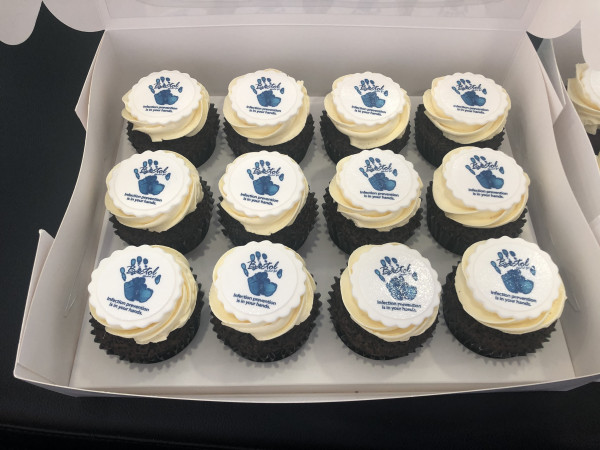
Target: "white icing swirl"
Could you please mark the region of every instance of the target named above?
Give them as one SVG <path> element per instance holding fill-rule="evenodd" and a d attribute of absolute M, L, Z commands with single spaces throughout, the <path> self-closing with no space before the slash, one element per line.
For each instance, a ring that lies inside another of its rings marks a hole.
<path fill-rule="evenodd" d="M 595 102 L 589 92 L 583 79 L 591 70 L 587 64 L 576 64 L 576 77 L 568 79 L 568 83 L 567 92 L 585 128 L 587 133 L 594 135 L 600 126 L 600 105 Z"/>

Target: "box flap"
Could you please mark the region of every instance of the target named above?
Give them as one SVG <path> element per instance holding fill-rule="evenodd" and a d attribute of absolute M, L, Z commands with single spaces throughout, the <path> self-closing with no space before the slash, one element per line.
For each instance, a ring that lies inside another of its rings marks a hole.
<path fill-rule="evenodd" d="M 0 15 L 0 41 L 10 45 L 15 45 L 24 42 L 30 35 L 35 25 L 36 20 L 41 4 L 41 0 L 25 0 L 21 1 L 3 1 L 1 5 L 2 11 Z"/>

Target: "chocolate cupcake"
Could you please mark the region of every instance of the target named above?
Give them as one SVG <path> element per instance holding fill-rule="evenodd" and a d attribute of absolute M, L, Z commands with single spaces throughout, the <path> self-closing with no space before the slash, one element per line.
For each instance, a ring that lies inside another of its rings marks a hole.
<path fill-rule="evenodd" d="M 454 253 L 461 255 L 469 246 L 478 241 L 505 236 L 515 237 L 519 236 L 526 221 L 525 217 L 528 194 L 529 178 L 515 160 L 502 152 L 474 147 L 460 147 L 450 152 L 444 157 L 442 165 L 435 170 L 433 180 L 427 190 L 427 222 L 430 233 L 441 246 Z"/>
<path fill-rule="evenodd" d="M 313 278 L 306 268 L 303 260 L 298 254 L 282 245 L 263 240 L 231 249 L 218 260 L 213 272 L 213 281 L 209 296 L 212 317 L 211 321 L 219 339 L 236 353 L 244 358 L 258 362 L 270 362 L 283 359 L 298 351 L 308 338 L 319 313 L 320 301 Z"/>
<path fill-rule="evenodd" d="M 343 76 L 334 81 L 331 92 L 325 97 L 324 103 L 325 109 L 321 117 L 320 125 L 325 149 L 331 160 L 336 163 L 343 158 L 367 150 L 376 148 L 385 149 L 398 153 L 405 147 L 410 135 L 410 100 L 405 90 L 390 78 L 376 73 L 366 72 Z"/>
<path fill-rule="evenodd" d="M 299 165 L 291 157 L 275 152 L 263 151 L 248 153 L 240 156 L 227 166 L 226 171 L 219 181 L 219 189 L 221 194 L 218 215 L 224 233 L 235 246 L 243 245 L 253 241 L 268 239 L 296 250 L 300 248 L 306 240 L 315 223 L 317 215 L 317 206 L 314 192 L 309 192 L 309 186 Z"/>
<path fill-rule="evenodd" d="M 567 92 L 583 124 L 595 154 L 598 156 L 600 152 L 600 134 L 598 130 L 600 127 L 600 71 L 591 69 L 588 64 L 576 64 L 576 77 L 568 79 Z"/>
<path fill-rule="evenodd" d="M 170 150 L 185 156 L 196 168 L 206 162 L 214 152 L 219 125 L 219 116 L 204 86 L 185 73 L 164 70 L 159 72 L 155 72 L 139 80 L 123 98 L 124 108 L 121 115 L 127 120 L 127 132 L 129 140 L 139 154 L 147 150 Z"/>
<path fill-rule="evenodd" d="M 422 182 L 413 165 L 402 156 L 387 150 L 374 149 L 365 151 L 344 158 L 337 163 L 335 175 L 325 193 L 323 208 L 329 234 L 333 242 L 343 251 L 349 254 L 361 246 L 368 244 L 383 244 L 387 242 L 406 242 L 420 225 L 422 216 L 421 197 Z"/>
<path fill-rule="evenodd" d="M 88 287 L 89 297 L 90 321 L 95 342 L 109 354 L 130 362 L 148 364 L 166 360 L 181 352 L 193 339 L 199 327 L 203 293 L 191 272 L 188 261 L 178 251 L 162 246 L 132 246 L 119 250 L 101 261 L 93 273 Z"/>
<path fill-rule="evenodd" d="M 342 271 L 341 278 L 336 278 L 330 293 L 329 309 L 335 330 L 346 346 L 356 353 L 364 357 L 377 360 L 388 360 L 408 355 L 420 347 L 432 336 L 437 324 L 441 287 L 436 273 L 427 259 L 421 256 L 417 251 L 398 243 L 390 243 L 379 246 L 368 245 L 359 248 L 350 255 L 347 268 Z"/>
<path fill-rule="evenodd" d="M 236 156 L 251 152 L 257 152 L 263 150 L 273 151 L 287 155 L 299 163 L 305 157 L 314 133 L 314 121 L 309 111 L 310 101 L 302 81 L 298 81 L 282 72 L 274 69 L 268 69 L 240 76 L 231 81 L 224 103 L 223 110 L 225 120 L 224 128 L 228 145 Z"/>
<path fill-rule="evenodd" d="M 115 233 L 123 240 L 131 245 L 161 245 L 173 248 L 184 254 L 192 250 L 202 242 L 209 228 L 213 205 L 212 193 L 206 182 L 200 178 L 196 169 L 186 158 L 174 152 L 159 150 L 136 154 L 116 165 L 109 173 L 106 180 L 107 190 L 105 197 L 105 205 L 111 215 L 109 219 L 113 225 Z"/>
<path fill-rule="evenodd" d="M 476 243 L 466 250 L 459 264 L 448 276 L 442 292 L 443 313 L 448 328 L 458 341 L 471 351 L 483 356 L 493 358 L 507 358 L 526 355 L 540 349 L 554 331 L 556 322 L 562 314 L 566 297 L 565 290 L 557 268 L 550 257 L 536 245 L 519 238 L 502 237 Z"/>
<path fill-rule="evenodd" d="M 415 118 L 415 138 L 418 151 L 430 163 L 436 167 L 440 165 L 444 156 L 453 149 L 462 145 L 467 145 L 497 150 L 502 143 L 507 116 L 511 106 L 510 98 L 506 91 L 492 80 L 472 73 L 457 73 L 434 79 L 431 88 L 423 94 L 423 104 L 418 106 Z"/>

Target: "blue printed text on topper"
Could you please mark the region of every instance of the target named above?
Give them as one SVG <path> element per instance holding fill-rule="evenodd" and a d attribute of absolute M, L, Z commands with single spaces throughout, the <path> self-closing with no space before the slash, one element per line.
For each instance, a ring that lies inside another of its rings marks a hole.
<path fill-rule="evenodd" d="M 503 249 L 497 254 L 496 260 L 489 261 L 491 265 L 500 276 L 504 285 L 508 291 L 514 294 L 530 294 L 534 287 L 534 281 L 528 278 L 536 276 L 536 267 L 530 263 L 529 258 L 523 259 L 519 258 L 515 251 Z"/>
<path fill-rule="evenodd" d="M 397 259 L 393 257 L 386 256 L 380 260 L 381 266 L 373 271 L 381 281 L 382 281 L 393 298 L 397 300 L 414 300 L 417 295 L 418 291 L 416 286 L 409 284 L 410 279 L 414 281 L 418 281 L 418 273 L 411 268 L 411 264 L 406 265 L 400 265 Z"/>
<path fill-rule="evenodd" d="M 281 171 L 281 167 L 275 168 L 271 166 L 270 160 L 261 160 L 256 162 L 253 168 L 247 169 L 247 174 L 252 181 L 255 193 L 261 195 L 274 196 L 279 190 L 279 186 L 273 182 L 273 179 L 283 181 L 286 175 Z"/>
<path fill-rule="evenodd" d="M 164 181 L 168 181 L 172 175 L 168 171 L 168 167 L 160 167 L 158 160 L 148 159 L 147 161 L 143 161 L 142 166 L 134 169 L 135 176 L 138 180 L 138 185 L 140 193 L 146 195 L 159 195 L 164 189 L 165 185 L 159 182 L 159 176 Z"/>
<path fill-rule="evenodd" d="M 477 94 L 487 95 L 487 89 L 480 83 L 477 85 L 472 84 L 470 80 L 461 78 L 456 81 L 455 86 L 452 86 L 452 90 L 459 95 L 465 104 L 469 106 L 475 106 L 482 107 L 486 102 L 486 98 Z"/>
<path fill-rule="evenodd" d="M 159 284 L 162 277 L 159 272 L 159 267 L 150 267 L 148 258 L 137 256 L 137 258 L 130 260 L 130 265 L 125 267 L 120 268 L 121 277 L 124 283 L 123 287 L 125 298 L 130 301 L 144 303 L 150 299 L 154 292 L 152 288 L 147 285 L 147 281 L 152 280 L 155 285 Z"/>
<path fill-rule="evenodd" d="M 396 178 L 398 174 L 398 169 L 392 167 L 392 163 L 382 163 L 381 159 L 376 157 L 370 157 L 365 160 L 365 165 L 359 168 L 361 174 L 366 177 L 373 188 L 377 191 L 392 191 L 396 186 L 396 181 L 387 177 L 386 173 Z"/>
<path fill-rule="evenodd" d="M 249 260 L 240 265 L 243 272 L 247 278 L 248 288 L 253 295 L 270 297 L 276 292 L 278 285 L 268 277 L 270 274 L 280 280 L 283 275 L 283 269 L 279 268 L 279 262 L 270 261 L 266 253 L 262 253 L 259 251 L 249 254 Z"/>
<path fill-rule="evenodd" d="M 157 105 L 174 105 L 180 97 L 175 94 L 183 92 L 183 86 L 181 86 L 181 81 L 173 82 L 170 77 L 161 76 L 157 78 L 153 84 L 148 85 L 148 88 L 153 95 Z"/>
<path fill-rule="evenodd" d="M 497 174 L 504 175 L 504 167 L 499 165 L 497 161 L 489 161 L 483 156 L 476 155 L 470 158 L 470 163 L 464 166 L 477 180 L 482 187 L 486 189 L 501 189 L 504 184 L 504 179 L 495 175 Z"/>
<path fill-rule="evenodd" d="M 378 93 L 384 97 L 388 97 L 388 91 L 386 90 L 384 85 L 377 85 L 374 80 L 366 78 L 361 80 L 359 85 L 355 85 L 354 88 L 360 96 L 364 105 L 369 108 L 382 108 L 385 104 L 386 100 L 378 96 Z"/>
<path fill-rule="evenodd" d="M 275 92 L 282 96 L 285 92 L 285 87 L 282 87 L 282 82 L 275 83 L 268 77 L 262 76 L 256 80 L 256 84 L 250 85 L 250 88 L 257 98 L 259 104 L 264 107 L 275 107 L 279 105 L 281 101 L 281 97 L 276 97 Z"/>

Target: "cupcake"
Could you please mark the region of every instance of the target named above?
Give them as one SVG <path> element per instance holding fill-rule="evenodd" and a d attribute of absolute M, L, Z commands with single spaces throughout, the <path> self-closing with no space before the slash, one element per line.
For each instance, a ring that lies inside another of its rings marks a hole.
<path fill-rule="evenodd" d="M 381 74 L 367 72 L 343 76 L 334 81 L 331 92 L 325 97 L 324 104 L 325 108 L 320 121 L 321 131 L 326 151 L 332 161 L 336 163 L 342 158 L 374 148 L 388 149 L 398 154 L 406 145 L 410 134 L 410 100 L 405 90 L 391 79 Z"/>
<path fill-rule="evenodd" d="M 510 99 L 506 91 L 492 80 L 472 73 L 457 73 L 434 79 L 431 88 L 423 94 L 423 104 L 418 106 L 415 118 L 415 137 L 417 149 L 426 160 L 436 167 L 440 165 L 444 156 L 453 149 L 462 145 L 468 145 L 497 150 L 502 143 L 507 116 L 511 106 Z"/>
<path fill-rule="evenodd" d="M 543 347 L 543 343 L 547 341 L 562 313 L 566 298 L 565 289 L 556 266 L 548 254 L 532 243 L 519 238 L 503 237 L 475 243 L 466 250 L 459 264 L 448 276 L 442 292 L 442 308 L 446 324 L 457 340 L 470 350 L 480 355 L 493 358 L 506 358 L 525 355 Z"/>
<path fill-rule="evenodd" d="M 529 177 L 514 159 L 502 152 L 474 147 L 460 147 L 450 152 L 444 157 L 442 165 L 434 171 L 433 181 L 428 187 L 426 196 L 427 206 L 427 224 L 432 236 L 444 248 L 460 256 L 469 246 L 478 241 L 505 236 L 515 237 L 519 236 L 525 223 L 526 205 L 528 198 Z"/>
<path fill-rule="evenodd" d="M 319 294 L 315 292 L 315 282 L 306 268 L 303 260 L 298 254 L 283 245 L 264 241 L 248 243 L 244 246 L 236 247 L 228 251 L 217 261 L 213 273 L 213 282 L 210 289 L 209 300 L 212 316 L 211 321 L 219 339 L 236 353 L 247 359 L 258 362 L 270 362 L 280 360 L 293 354 L 306 342 L 318 316 L 320 304 Z"/>
<path fill-rule="evenodd" d="M 567 92 L 584 126 L 593 149 L 597 156 L 600 152 L 600 133 L 597 132 L 600 125 L 600 71 L 591 69 L 587 64 L 576 64 L 576 77 L 568 80 L 568 85 Z"/>
<path fill-rule="evenodd" d="M 412 164 L 401 155 L 396 154 L 389 150 L 366 150 L 354 155 L 345 157 L 337 163 L 335 175 L 325 192 L 323 208 L 330 237 L 339 248 L 349 254 L 361 246 L 368 244 L 382 244 L 388 242 L 404 242 L 410 238 L 419 226 L 422 217 L 421 198 L 422 181 Z"/>
<path fill-rule="evenodd" d="M 238 156 L 246 153 L 264 150 L 275 151 L 289 156 L 299 163 L 305 157 L 314 133 L 314 122 L 309 112 L 310 100 L 302 81 L 298 81 L 282 72 L 274 69 L 268 69 L 240 76 L 230 82 L 227 95 L 224 101 L 223 111 L 225 120 L 224 127 L 227 141 L 234 154 Z"/>
<path fill-rule="evenodd" d="M 388 360 L 408 355 L 424 344 L 432 335 L 437 324 L 437 320 L 441 288 L 436 272 L 431 266 L 430 262 L 415 250 L 398 243 L 388 243 L 380 246 L 367 245 L 359 248 L 350 255 L 347 268 L 342 271 L 341 278 L 336 277 L 330 293 L 330 314 L 336 332 L 345 345 L 358 354 L 367 358 L 378 360 Z"/>
<path fill-rule="evenodd" d="M 118 250 L 102 260 L 92 274 L 88 288 L 89 298 L 90 321 L 95 342 L 109 354 L 134 363 L 154 363 L 166 360 L 181 352 L 193 339 L 199 327 L 203 293 L 191 272 L 188 261 L 178 252 L 165 246 L 143 246 L 138 247 L 130 246 L 122 250 Z"/>
<path fill-rule="evenodd" d="M 204 238 L 209 228 L 213 204 L 212 192 L 206 182 L 200 178 L 196 169 L 188 160 L 179 154 L 170 151 L 158 150 L 136 154 L 116 165 L 109 173 L 106 179 L 107 189 L 105 201 L 115 233 L 128 244 L 135 245 L 149 244 L 171 247 L 184 254 L 197 247 Z"/>
<path fill-rule="evenodd" d="M 164 70 L 159 72 L 155 72 L 141 79 L 123 97 L 124 108 L 121 113 L 127 122 L 127 132 L 129 140 L 139 154 L 147 150 L 168 149 L 185 156 L 196 168 L 207 161 L 214 152 L 219 125 L 219 116 L 204 86 L 185 73 Z"/>
<path fill-rule="evenodd" d="M 224 233 L 235 246 L 243 245 L 252 241 L 268 239 L 296 250 L 303 245 L 315 223 L 317 215 L 317 206 L 314 192 L 309 191 L 308 183 L 298 164 L 290 157 L 276 152 L 262 151 L 249 153 L 240 156 L 227 166 L 226 171 L 219 181 L 220 198 L 221 202 L 218 206 L 218 216 Z"/>

